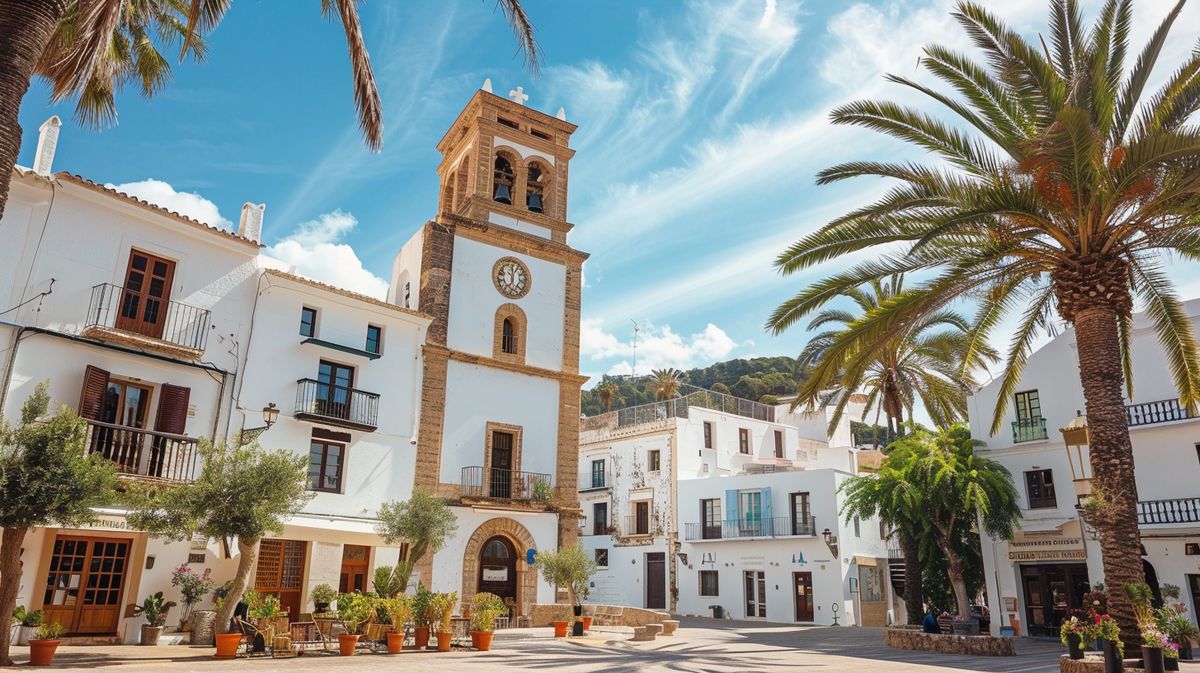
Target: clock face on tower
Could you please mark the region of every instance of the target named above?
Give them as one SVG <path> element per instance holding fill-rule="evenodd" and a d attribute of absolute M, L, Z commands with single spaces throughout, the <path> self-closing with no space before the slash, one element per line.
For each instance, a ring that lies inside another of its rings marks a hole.
<path fill-rule="evenodd" d="M 531 278 L 529 270 L 520 260 L 512 257 L 505 257 L 497 261 L 493 268 L 493 280 L 498 291 L 507 298 L 516 299 L 523 297 L 528 293 L 531 285 Z"/>

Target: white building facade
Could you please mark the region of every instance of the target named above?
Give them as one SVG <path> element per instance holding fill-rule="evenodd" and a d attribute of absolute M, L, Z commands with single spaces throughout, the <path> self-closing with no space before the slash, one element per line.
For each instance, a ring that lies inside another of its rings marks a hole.
<path fill-rule="evenodd" d="M 674 400 L 625 409 L 584 420 L 581 436 L 580 491 L 583 541 L 601 567 L 588 600 L 676 611 L 685 614 L 806 624 L 883 625 L 891 619 L 894 596 L 888 581 L 886 535 L 877 521 L 843 521 L 837 487 L 858 470 L 860 458 L 874 460 L 875 452 L 862 453 L 852 446 L 848 419 L 828 438 L 824 413 L 789 414 L 784 406 L 774 407 L 697 389 Z"/>
<path fill-rule="evenodd" d="M 972 435 L 985 443 L 977 452 L 1000 463 L 1011 472 L 1021 500 L 1021 526 L 1012 540 L 982 539 L 988 601 L 994 633 L 1006 627 L 1024 635 L 1057 637 L 1058 628 L 1068 609 L 1077 607 L 1087 586 L 1104 581 L 1099 544 L 1076 511 L 1077 499 L 1073 479 L 1090 476 L 1090 467 L 1080 473 L 1080 454 L 1087 465 L 1088 453 L 1084 444 L 1081 454 L 1068 453 L 1061 431 L 1084 410 L 1074 331 L 1068 330 L 1031 355 L 998 433 L 988 435 L 1000 382 L 985 385 L 969 402 Z M 1177 585 L 1193 619 L 1200 613 L 1200 426 L 1200 422 L 1181 407 L 1153 327 L 1142 315 L 1135 316 L 1131 346 L 1135 397 L 1126 400 L 1130 435 L 1134 452 L 1144 567 L 1151 586 Z M 1194 326 L 1200 321 L 1200 300 L 1183 304 Z"/>

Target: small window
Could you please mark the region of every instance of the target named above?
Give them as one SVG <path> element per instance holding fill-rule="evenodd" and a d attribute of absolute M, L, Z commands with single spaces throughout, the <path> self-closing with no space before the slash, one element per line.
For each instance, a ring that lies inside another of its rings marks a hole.
<path fill-rule="evenodd" d="M 651 472 L 658 472 L 660 469 L 660 450 L 656 449 L 648 451 L 648 470 Z"/>
<path fill-rule="evenodd" d="M 750 441 L 749 430 L 744 428 L 739 428 L 739 451 L 743 454 L 750 454 Z"/>
<path fill-rule="evenodd" d="M 539 130 L 531 128 L 530 130 L 530 134 L 536 137 L 548 140 L 552 138 L 549 134 Z"/>
<path fill-rule="evenodd" d="M 861 537 L 861 533 L 860 526 L 861 522 L 859 517 L 854 517 L 853 521 L 854 533 L 855 537 Z"/>
<path fill-rule="evenodd" d="M 607 568 L 609 564 L 609 549 L 595 549 L 595 562 L 598 567 L 603 568 Z"/>
<path fill-rule="evenodd" d="M 1040 402 L 1039 395 L 1037 390 L 1020 392 L 1015 394 L 1015 398 L 1016 416 L 1018 420 L 1030 420 L 1037 419 L 1042 417 L 1040 406 Z"/>
<path fill-rule="evenodd" d="M 704 441 L 704 448 L 709 449 L 713 449 L 713 428 L 711 422 L 706 421 L 703 423 Z M 1200 448 L 1198 448 L 1198 452 L 1200 452 Z"/>
<path fill-rule="evenodd" d="M 774 431 L 775 447 L 775 458 L 784 458 L 784 435 L 783 431 L 778 429 Z"/>
<path fill-rule="evenodd" d="M 718 571 L 714 570 L 700 570 L 699 575 L 700 586 L 699 589 L 700 596 L 707 597 L 715 597 L 719 595 Z"/>
<path fill-rule="evenodd" d="M 1052 473 L 1050 469 L 1026 471 L 1025 476 L 1029 505 L 1029 509 L 1055 508 L 1057 505 Z"/>
<path fill-rule="evenodd" d="M 366 343 L 366 350 L 371 353 L 379 354 L 381 351 L 382 328 L 374 325 L 368 325 Z"/>
<path fill-rule="evenodd" d="M 519 129 L 519 124 L 515 121 L 511 120 L 501 117 L 500 116 L 497 120 L 500 124 L 514 129 Z"/>
<path fill-rule="evenodd" d="M 605 488 L 607 485 L 606 481 L 605 459 L 592 460 L 591 467 L 591 488 Z"/>
<path fill-rule="evenodd" d="M 343 466 L 345 446 L 341 444 L 314 440 L 310 445 L 310 462 L 308 476 L 310 490 L 316 491 L 337 493 L 341 491 Z"/>
<path fill-rule="evenodd" d="M 406 308 L 411 308 L 411 284 L 409 281 L 405 281 L 404 285 L 404 289 L 403 306 Z"/>
<path fill-rule="evenodd" d="M 314 308 L 303 307 L 301 315 L 300 334 L 306 337 L 314 337 L 316 333 L 317 312 Z"/>
<path fill-rule="evenodd" d="M 506 317 L 503 321 L 502 328 L 501 349 L 503 353 L 510 354 L 518 354 L 518 336 L 512 318 Z"/>

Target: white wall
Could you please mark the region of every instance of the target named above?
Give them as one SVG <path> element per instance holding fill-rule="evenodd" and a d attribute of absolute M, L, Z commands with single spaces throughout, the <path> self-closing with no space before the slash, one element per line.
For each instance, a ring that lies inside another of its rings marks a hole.
<path fill-rule="evenodd" d="M 419 299 L 424 227 L 420 227 L 408 241 L 404 244 L 394 260 L 387 298 L 390 303 L 403 306 L 405 282 L 409 283 L 409 304 L 407 308 L 418 309 L 420 305 Z"/>
<path fill-rule="evenodd" d="M 461 595 L 463 584 L 462 570 L 466 544 L 477 529 L 487 521 L 498 518 L 513 520 L 525 527 L 533 538 L 538 550 L 557 550 L 558 520 L 557 514 L 552 512 L 530 512 L 511 510 L 501 511 L 460 507 L 452 507 L 458 522 L 457 534 L 433 558 L 433 580 L 431 589 L 438 592 L 455 591 Z M 531 602 L 547 603 L 554 602 L 554 588 L 545 582 L 535 566 L 530 568 L 525 562 L 527 550 L 517 545 L 517 571 L 538 572 L 536 600 Z"/>

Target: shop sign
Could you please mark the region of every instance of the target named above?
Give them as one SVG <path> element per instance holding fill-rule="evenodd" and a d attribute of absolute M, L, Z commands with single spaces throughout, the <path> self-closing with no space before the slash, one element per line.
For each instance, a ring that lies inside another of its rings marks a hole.
<path fill-rule="evenodd" d="M 1052 561 L 1083 560 L 1087 559 L 1087 554 L 1081 526 L 1079 520 L 1071 520 L 1056 528 L 1044 531 L 1018 531 L 1008 545 L 1008 560 L 1013 561 Z"/>
<path fill-rule="evenodd" d="M 508 580 L 508 569 L 504 567 L 491 568 L 485 567 L 482 572 L 482 580 L 488 582 L 504 582 Z"/>

